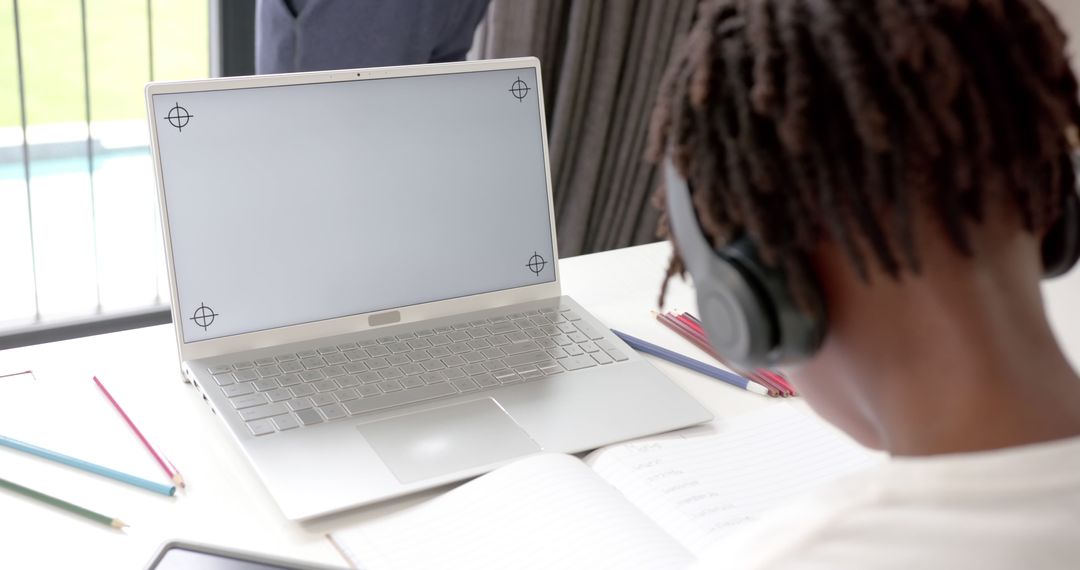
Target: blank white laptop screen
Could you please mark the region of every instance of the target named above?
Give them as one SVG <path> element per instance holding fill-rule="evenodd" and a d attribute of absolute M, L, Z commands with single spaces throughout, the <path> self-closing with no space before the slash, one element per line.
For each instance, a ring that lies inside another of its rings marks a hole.
<path fill-rule="evenodd" d="M 547 282 L 555 279 L 540 109 L 533 68 L 156 95 L 153 102 L 176 281 L 185 343 Z"/>

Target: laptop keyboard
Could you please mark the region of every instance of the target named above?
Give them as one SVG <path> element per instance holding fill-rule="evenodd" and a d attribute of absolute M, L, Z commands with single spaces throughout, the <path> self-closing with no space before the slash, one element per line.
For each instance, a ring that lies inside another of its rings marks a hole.
<path fill-rule="evenodd" d="M 611 341 L 611 332 L 590 326 L 571 308 L 552 307 L 337 345 L 326 346 L 210 368 L 213 378 L 253 435 L 260 436 L 360 415 L 397 406 L 459 394 L 495 389 L 501 386 L 534 381 L 557 374 L 628 360 L 626 354 Z"/>

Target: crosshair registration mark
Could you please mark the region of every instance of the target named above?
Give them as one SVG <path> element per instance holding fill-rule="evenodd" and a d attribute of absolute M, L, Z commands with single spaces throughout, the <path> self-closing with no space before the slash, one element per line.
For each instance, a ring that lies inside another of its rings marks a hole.
<path fill-rule="evenodd" d="M 546 260 L 536 252 L 534 250 L 534 254 L 530 258 L 526 266 L 531 271 L 536 275 L 539 276 L 546 266 Z"/>
<path fill-rule="evenodd" d="M 193 316 L 188 319 L 194 321 L 196 325 L 202 327 L 206 331 L 218 315 L 209 307 L 202 303 L 200 305 L 195 311 Z"/>
<path fill-rule="evenodd" d="M 190 119 L 195 116 L 188 113 L 187 109 L 181 106 L 177 103 L 169 111 L 169 112 L 165 118 L 170 124 L 181 132 L 183 127 L 187 126 L 190 121 Z"/>
<path fill-rule="evenodd" d="M 518 76 L 516 80 L 508 91 L 520 102 L 527 96 L 530 90 L 529 86 Z"/>

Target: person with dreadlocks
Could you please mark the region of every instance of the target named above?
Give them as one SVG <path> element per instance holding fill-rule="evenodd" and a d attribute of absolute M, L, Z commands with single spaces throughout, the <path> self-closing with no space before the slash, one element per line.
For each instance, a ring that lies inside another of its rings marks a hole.
<path fill-rule="evenodd" d="M 863 445 L 889 453 L 886 464 L 841 482 L 718 545 L 701 565 L 746 568 L 1080 568 L 1080 381 L 1057 344 L 1045 315 L 1039 284 L 1045 270 L 1040 247 L 1047 232 L 1060 220 L 1077 179 L 1070 159 L 1077 150 L 1080 119 L 1077 83 L 1066 56 L 1066 36 L 1041 0 L 704 0 L 692 30 L 667 71 L 652 120 L 650 159 L 680 176 L 700 229 L 715 250 L 748 239 L 763 262 L 782 274 L 796 305 L 807 310 L 819 302 L 826 322 L 820 343 L 800 362 L 785 369 L 815 411 Z M 669 212 L 661 221 L 661 233 L 673 236 L 676 253 L 668 277 L 694 267 L 679 254 L 682 234 Z M 674 205 L 670 178 L 658 191 L 658 206 Z"/>

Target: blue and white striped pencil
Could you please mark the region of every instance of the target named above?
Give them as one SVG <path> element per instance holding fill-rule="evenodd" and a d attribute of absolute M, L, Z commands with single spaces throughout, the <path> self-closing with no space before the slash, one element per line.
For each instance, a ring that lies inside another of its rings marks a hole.
<path fill-rule="evenodd" d="M 612 332 L 634 349 L 643 353 L 655 356 L 681 366 L 701 373 L 739 388 L 755 393 L 768 396 L 768 389 L 744 377 L 686 356 L 619 331 L 612 329 Z"/>
<path fill-rule="evenodd" d="M 72 467 L 168 496 L 173 496 L 175 492 L 175 486 L 166 485 L 144 479 L 112 469 L 91 463 L 87 461 L 65 455 L 0 435 L 0 445 Z"/>

